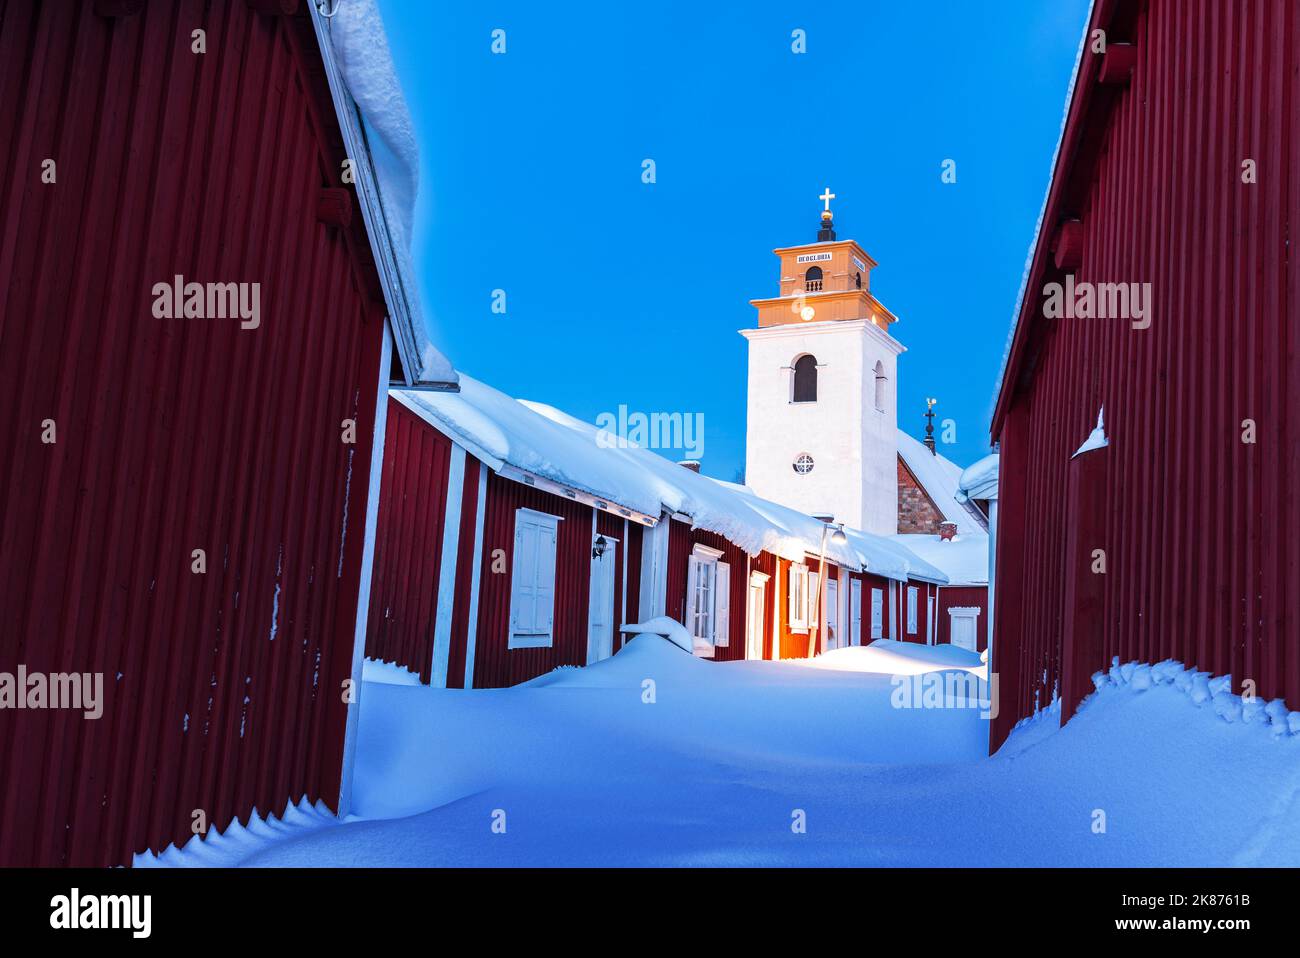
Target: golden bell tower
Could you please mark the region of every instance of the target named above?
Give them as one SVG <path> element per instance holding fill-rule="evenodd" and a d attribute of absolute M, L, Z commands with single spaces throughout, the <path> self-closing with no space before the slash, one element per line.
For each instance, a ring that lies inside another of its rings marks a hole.
<path fill-rule="evenodd" d="M 780 284 L 778 297 L 749 300 L 758 310 L 758 326 L 764 327 L 782 324 L 866 319 L 885 331 L 898 319 L 870 293 L 869 273 L 877 264 L 855 240 L 837 241 L 829 202 L 836 196 L 827 188 L 820 198 L 825 205 L 815 243 L 775 249 L 774 253 L 780 258 Z"/>

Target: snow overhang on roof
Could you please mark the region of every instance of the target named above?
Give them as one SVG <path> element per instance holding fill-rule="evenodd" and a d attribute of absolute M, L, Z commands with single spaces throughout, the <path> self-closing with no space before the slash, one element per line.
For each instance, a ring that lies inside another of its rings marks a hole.
<path fill-rule="evenodd" d="M 1100 67 L 1101 56 L 1083 57 L 1090 32 L 1103 18 L 1108 18 L 1118 4 L 1113 0 L 1091 0 L 1077 52 L 1056 147 L 1053 154 L 1049 184 L 1031 240 L 1004 351 L 991 421 L 991 436 L 997 437 L 1023 360 L 1025 332 L 1028 326 L 1027 306 L 1038 301 L 1025 299 L 1032 277 L 1041 277 L 1046 264 L 1052 231 L 1044 238 L 1044 224 L 1054 224 L 1060 214 L 1062 188 L 1076 152 L 1080 118 L 1086 111 L 1094 84 L 1082 81 L 1086 72 L 1090 81 Z"/>
<path fill-rule="evenodd" d="M 765 551 L 794 562 L 820 555 L 823 547 L 828 560 L 856 571 L 868 571 L 900 580 L 912 577 L 946 583 L 943 573 L 889 539 L 846 528 L 847 542 L 835 544 L 826 525 L 814 517 L 755 495 L 748 487 L 720 481 L 685 468 L 657 454 L 545 404 L 514 399 L 468 376 L 461 374 L 459 392 L 406 389 L 393 389 L 391 396 L 503 476 L 625 515 L 651 526 L 664 513 L 725 538 L 752 556 Z"/>
<path fill-rule="evenodd" d="M 979 500 L 996 500 L 998 495 L 999 467 L 999 453 L 992 453 L 968 467 L 961 473 L 956 498 L 963 503 Z"/>
<path fill-rule="evenodd" d="M 397 80 L 380 15 L 373 0 L 337 0 L 332 15 L 323 14 L 313 0 L 308 6 L 348 156 L 352 161 L 355 188 L 385 298 L 397 353 L 407 384 L 433 389 L 456 390 L 458 374 L 434 345 L 423 314 L 411 253 L 412 228 L 418 181 L 418 148 L 406 104 Z"/>

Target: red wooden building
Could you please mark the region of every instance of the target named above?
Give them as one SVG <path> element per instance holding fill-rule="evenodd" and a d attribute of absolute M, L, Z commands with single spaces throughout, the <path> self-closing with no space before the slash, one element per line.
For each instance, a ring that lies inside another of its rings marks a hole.
<path fill-rule="evenodd" d="M 1097 0 L 1087 27 L 1040 226 L 1031 254 L 992 426 L 1001 454 L 993 659 L 1003 696 L 991 743 L 998 747 L 1014 723 L 1060 695 L 1065 720 L 1091 687 L 1090 674 L 1112 662 L 1175 660 L 1252 686 L 1259 696 L 1300 705 L 1300 527 L 1294 492 L 1300 476 L 1300 425 L 1293 413 L 1300 384 L 1300 351 L 1296 347 L 1300 258 L 1294 254 L 1300 207 L 1300 6 L 1291 0 L 1225 3 L 1172 0 Z M 1093 431 L 1104 409 L 1104 443 Z"/>
<path fill-rule="evenodd" d="M 603 443 L 595 428 L 547 407 L 516 401 L 464 375 L 457 394 L 397 390 L 391 396 L 366 654 L 419 672 L 422 681 L 441 688 L 502 687 L 525 681 L 559 666 L 592 664 L 616 652 L 624 640 L 619 627 L 665 615 L 683 624 L 696 639 L 696 653 L 717 660 L 808 656 L 810 638 L 821 628 L 820 649 L 871 642 L 904 616 L 907 591 L 917 589 L 920 634 L 927 630 L 926 598 L 934 599 L 944 575 L 895 542 L 851 531 L 847 544 L 825 541 L 829 581 L 818 591 L 823 523 L 755 496 L 746 488 L 714 481 L 640 448 Z"/>
<path fill-rule="evenodd" d="M 0 673 L 86 675 L 87 691 L 102 680 L 98 718 L 70 708 L 5 709 L 0 737 L 0 865 L 113 865 L 191 838 L 196 821 L 218 829 L 256 809 L 273 814 L 304 797 L 336 807 L 347 798 L 347 750 L 356 715 L 342 691 L 360 672 L 355 640 L 367 572 L 378 415 L 391 372 L 407 382 L 439 373 L 402 291 L 365 134 L 335 61 L 327 25 L 311 4 L 136 0 L 64 3 L 0 2 L 0 142 L 6 175 L 0 197 L 0 497 Z M 355 183 L 343 180 L 344 159 L 353 160 Z"/>

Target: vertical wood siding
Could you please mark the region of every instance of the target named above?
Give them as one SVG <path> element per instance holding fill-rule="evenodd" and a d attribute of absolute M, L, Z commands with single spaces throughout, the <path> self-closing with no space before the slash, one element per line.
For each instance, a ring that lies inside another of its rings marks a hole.
<path fill-rule="evenodd" d="M 315 219 L 319 189 L 337 182 L 343 154 L 309 20 L 255 16 L 243 3 L 149 2 L 137 16 L 97 17 L 92 3 L 0 2 L 0 383 L 0 671 L 102 673 L 105 711 L 97 721 L 68 710 L 6 711 L 0 743 L 0 865 L 128 863 L 132 853 L 187 841 L 195 809 L 217 830 L 257 809 L 274 814 L 303 797 L 337 802 L 346 712 L 339 689 L 350 672 L 383 325 L 378 286 L 361 231 L 326 227 Z M 188 281 L 261 283 L 260 328 L 242 331 L 237 319 L 155 319 L 152 286 L 179 274 Z M 207 30 L 207 54 L 190 53 L 190 32 Z M 356 419 L 356 445 L 342 443 L 341 422 Z M 46 157 L 58 163 L 54 185 L 39 180 Z M 195 549 L 206 551 L 206 575 L 190 572 Z M 57 442 L 40 441 L 46 419 L 55 422 Z"/>
<path fill-rule="evenodd" d="M 685 625 L 686 595 L 689 557 L 696 543 L 719 550 L 723 553 L 722 560 L 730 565 L 728 645 L 715 647 L 715 662 L 745 659 L 746 618 L 748 578 L 748 554 L 721 535 L 701 529 L 693 529 L 684 522 L 673 519 L 670 525 L 667 566 L 666 615 Z"/>
<path fill-rule="evenodd" d="M 474 679 L 475 688 L 502 687 L 525 681 L 563 665 L 585 665 L 587 654 L 587 629 L 593 520 L 592 507 L 492 474 L 488 478 Z M 515 513 L 520 507 L 559 516 L 557 544 L 553 645 L 545 649 L 508 649 Z M 505 572 L 492 572 L 492 552 L 503 549 Z"/>
<path fill-rule="evenodd" d="M 388 415 L 365 654 L 376 660 L 392 662 L 419 673 L 423 683 L 430 682 L 434 634 L 452 442 L 395 399 L 388 399 Z M 466 479 L 472 473 L 467 460 Z"/>
<path fill-rule="evenodd" d="M 1256 683 L 1258 695 L 1300 707 L 1300 524 L 1294 488 L 1300 479 L 1300 362 L 1296 326 L 1300 263 L 1294 247 L 1300 216 L 1300 8 L 1290 0 L 1100 2 L 1092 25 L 1138 45 L 1137 65 L 1127 88 L 1099 87 L 1097 58 L 1086 52 L 1071 113 L 994 427 L 1002 447 L 995 654 L 1004 699 L 991 744 L 1000 745 L 1016 720 L 1049 703 L 1061 686 L 1066 591 L 1068 540 L 1087 552 L 1106 550 L 1106 569 L 1094 637 L 1076 636 L 1079 670 L 1104 669 L 1111 661 L 1179 659 L 1187 666 Z M 1152 283 L 1151 327 L 1142 331 L 1116 319 L 1044 319 L 1041 308 L 1044 283 L 1063 280 L 1047 249 L 1055 224 L 1070 216 L 1082 220 L 1084 240 L 1076 281 Z M 1103 405 L 1110 446 L 1097 454 L 1104 515 L 1072 515 L 1067 498 L 1070 457 L 1092 428 Z M 1242 183 L 1244 159 L 1257 163 L 1257 183 Z M 1242 442 L 1244 419 L 1257 423 L 1257 443 Z M 1072 681 L 1066 714 L 1086 686 Z"/>

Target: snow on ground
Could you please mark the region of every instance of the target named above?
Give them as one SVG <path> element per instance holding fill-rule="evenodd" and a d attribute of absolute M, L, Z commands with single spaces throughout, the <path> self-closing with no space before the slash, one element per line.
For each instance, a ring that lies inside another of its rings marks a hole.
<path fill-rule="evenodd" d="M 369 667 L 363 694 L 354 817 L 345 822 L 258 823 L 226 846 L 222 862 L 198 860 L 197 843 L 164 854 L 161 864 L 323 865 L 1163 865 L 1300 864 L 1300 736 L 1283 734 L 1286 724 L 1233 721 L 1231 707 L 1196 707 L 1198 681 L 1118 669 L 1065 727 L 1058 730 L 1056 712 L 1022 724 L 995 758 L 985 758 L 986 725 L 975 709 L 892 707 L 900 672 L 948 677 L 977 670 L 978 662 L 962 650 L 887 642 L 829 653 L 811 662 L 705 662 L 648 633 L 597 666 L 557 670 L 525 686 L 498 690 L 444 690 L 373 680 L 384 671 Z M 1105 814 L 1105 833 L 1094 833 L 1099 810 Z"/>

